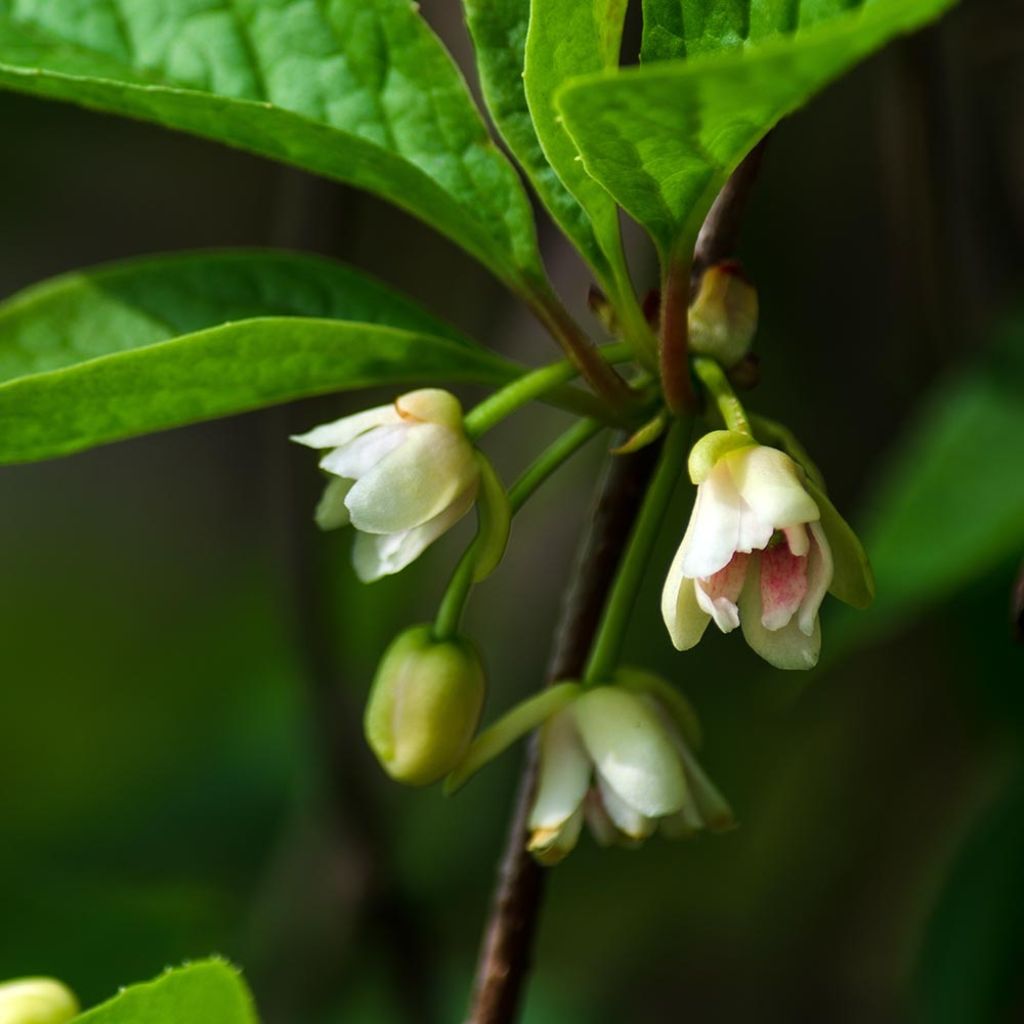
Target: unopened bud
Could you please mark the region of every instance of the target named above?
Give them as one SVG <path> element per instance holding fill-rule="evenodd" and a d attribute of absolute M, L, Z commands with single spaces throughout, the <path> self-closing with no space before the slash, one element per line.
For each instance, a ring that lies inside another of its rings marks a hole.
<path fill-rule="evenodd" d="M 462 637 L 436 641 L 429 626 L 418 626 L 401 633 L 387 649 L 378 668 L 363 721 L 368 742 L 386 772 L 397 781 L 413 785 L 427 785 L 450 773 L 464 757 L 477 725 L 482 708 L 485 686 L 483 667 L 473 644 Z"/>
<path fill-rule="evenodd" d="M 26 978 L 0 983 L 0 1024 L 66 1024 L 78 1015 L 79 1009 L 77 1001 L 69 989 L 58 981 L 47 978 Z"/>
<path fill-rule="evenodd" d="M 743 274 L 736 262 L 725 262 L 710 267 L 702 276 L 698 292 L 689 310 L 689 340 L 691 352 L 712 357 L 727 369 L 735 365 L 747 355 L 757 327 L 758 315 L 758 300 L 756 291 Z"/>

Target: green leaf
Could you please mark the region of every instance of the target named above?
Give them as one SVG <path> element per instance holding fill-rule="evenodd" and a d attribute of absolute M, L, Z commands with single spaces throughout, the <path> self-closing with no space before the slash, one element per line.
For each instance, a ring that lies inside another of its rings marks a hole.
<path fill-rule="evenodd" d="M 265 318 L 242 321 L 111 354 L 0 384 L 0 463 L 45 459 L 123 438 L 259 408 L 305 396 L 368 386 L 464 382 L 505 384 L 520 370 L 490 353 L 447 338 L 372 324 L 298 318 Z"/>
<path fill-rule="evenodd" d="M 587 213 L 562 182 L 546 158 L 531 117 L 523 78 L 526 56 L 527 31 L 530 17 L 530 0 L 465 0 L 464 4 L 468 26 L 472 35 L 484 98 L 498 131 L 529 177 L 544 205 L 591 265 L 597 275 L 606 285 L 611 278 L 611 270 L 599 244 Z"/>
<path fill-rule="evenodd" d="M 985 574 L 1024 548 L 1024 369 L 1024 319 L 1012 324 L 984 367 L 969 368 L 937 388 L 890 459 L 869 502 L 870 517 L 861 533 L 877 579 L 877 599 L 869 611 L 841 617 L 830 630 L 830 658 L 850 646 L 886 635 L 915 615 Z"/>
<path fill-rule="evenodd" d="M 76 1024 L 201 1024 L 257 1024 L 257 1018 L 250 994 L 236 970 L 222 960 L 211 960 L 168 971 L 153 981 L 129 987 L 104 1004 L 76 1018 Z"/>
<path fill-rule="evenodd" d="M 492 143 L 455 65 L 409 0 L 333 0 L 329 3 L 240 0 L 140 0 L 127 4 L 106 0 L 0 0 L 0 86 L 145 120 L 231 144 L 379 194 L 447 234 L 520 291 L 542 276 L 530 206 L 514 169 Z"/>
<path fill-rule="evenodd" d="M 62 276 L 28 289 L 0 304 L 0 383 L 21 376 L 53 370 L 98 357 L 142 347 L 232 321 L 271 316 L 302 316 L 377 323 L 463 341 L 460 335 L 404 297 L 363 274 L 329 260 L 285 252 L 234 250 L 147 257 Z"/>
<path fill-rule="evenodd" d="M 570 217 L 541 192 L 542 197 L 587 258 L 626 325 L 629 337 L 648 341 L 649 331 L 637 304 L 622 250 L 617 205 L 607 191 L 583 169 L 576 146 L 563 126 L 555 106 L 555 96 L 560 87 L 571 78 L 591 72 L 600 72 L 617 66 L 626 0 L 531 0 L 522 74 L 528 111 L 547 162 L 588 217 L 588 232 L 581 232 L 578 214 Z M 518 14 L 521 32 L 522 4 L 517 4 L 517 11 L 506 9 L 506 25 Z M 524 154 L 520 158 L 527 163 L 529 148 L 521 143 Z"/>
<path fill-rule="evenodd" d="M 768 23 L 782 4 L 723 5 L 690 1 L 680 10 L 701 12 L 706 19 L 694 18 L 695 57 L 583 76 L 566 84 L 556 97 L 566 127 L 581 154 L 585 168 L 654 237 L 664 262 L 688 255 L 704 216 L 730 172 L 779 119 L 798 108 L 833 79 L 896 35 L 913 30 L 941 12 L 951 0 L 877 0 L 825 20 L 807 19 L 792 32 L 765 35 L 756 45 L 734 46 L 725 25 L 731 14 L 750 6 L 750 24 Z M 670 44 L 666 3 L 653 5 L 660 18 L 647 32 L 646 53 L 678 55 L 679 45 Z M 819 3 L 810 6 L 823 16 L 838 5 Z"/>

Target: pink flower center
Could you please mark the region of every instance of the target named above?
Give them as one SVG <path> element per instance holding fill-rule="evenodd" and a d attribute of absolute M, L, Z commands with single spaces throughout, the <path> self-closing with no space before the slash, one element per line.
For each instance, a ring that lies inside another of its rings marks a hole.
<path fill-rule="evenodd" d="M 808 561 L 806 552 L 799 555 L 793 553 L 790 546 L 794 539 L 798 548 L 804 547 L 799 538 L 788 538 L 788 530 L 786 539 L 779 537 L 779 542 L 770 544 L 761 555 L 761 571 L 762 625 L 767 629 L 773 631 L 787 626 L 806 596 L 808 589 L 807 565 Z"/>

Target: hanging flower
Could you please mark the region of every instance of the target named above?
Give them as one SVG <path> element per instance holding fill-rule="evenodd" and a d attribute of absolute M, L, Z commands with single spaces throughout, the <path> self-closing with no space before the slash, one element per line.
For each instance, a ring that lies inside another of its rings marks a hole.
<path fill-rule="evenodd" d="M 401 396 L 392 404 L 370 409 L 319 427 L 292 440 L 309 447 L 326 451 L 319 465 L 332 477 L 315 512 L 316 522 L 325 531 L 351 524 L 359 532 L 352 552 L 356 573 L 365 583 L 402 570 L 472 508 L 480 485 L 480 461 L 463 428 L 462 406 L 452 394 L 438 389 L 421 389 Z"/>
<path fill-rule="evenodd" d="M 575 846 L 585 820 L 599 844 L 637 845 L 660 828 L 670 837 L 686 836 L 705 826 L 718 829 L 732 826 L 731 812 L 699 766 L 681 729 L 658 698 L 614 684 L 582 691 L 577 699 L 551 717 L 541 729 L 539 781 L 530 814 L 528 848 L 540 862 L 550 865 L 562 860 Z"/>
<path fill-rule="evenodd" d="M 736 431 L 716 431 L 705 436 L 692 450 L 689 462 L 690 475 L 698 490 L 689 525 L 669 571 L 663 591 L 662 613 L 673 643 L 681 651 L 695 646 L 712 620 L 724 634 L 740 627 L 749 645 L 772 665 L 784 669 L 807 669 L 817 664 L 821 642 L 818 610 L 828 591 L 859 608 L 873 599 L 873 580 L 859 541 L 822 492 L 805 479 L 798 465 L 784 452 L 757 444 L 751 437 Z"/>

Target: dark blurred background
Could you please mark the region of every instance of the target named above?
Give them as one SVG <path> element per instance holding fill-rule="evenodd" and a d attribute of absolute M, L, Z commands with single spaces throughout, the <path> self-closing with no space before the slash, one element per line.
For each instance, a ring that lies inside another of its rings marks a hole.
<path fill-rule="evenodd" d="M 688 657 L 672 652 L 657 611 L 658 576 L 680 536 L 690 498 L 683 487 L 630 636 L 630 657 L 681 683 L 700 710 L 708 739 L 702 759 L 734 804 L 743 826 L 730 835 L 609 853 L 585 841 L 553 877 L 526 1014 L 527 1024 L 696 1021 L 986 1023 L 1024 1019 L 1024 651 L 1011 640 L 1010 595 L 1024 550 L 1024 10 L 1016 0 L 968 0 L 941 24 L 871 59 L 775 132 L 747 221 L 741 255 L 761 294 L 763 381 L 750 404 L 791 424 L 824 469 L 835 501 L 866 534 L 879 576 L 880 602 L 865 615 L 827 608 L 824 665 L 800 679 L 767 670 L 738 639 L 711 635 Z M 88 1005 L 171 964 L 219 950 L 245 968 L 269 1024 L 457 1022 L 465 1001 L 520 757 L 509 753 L 454 800 L 387 784 L 361 740 L 361 709 L 376 658 L 395 629 L 430 616 L 465 534 L 446 539 L 408 573 L 365 589 L 352 579 L 345 536 L 318 537 L 309 518 L 320 483 L 312 459 L 286 435 L 381 397 L 361 393 L 184 429 L 45 464 L 0 469 L 0 922 L 0 977 L 47 972 L 67 979 Z M 528 361 L 554 356 L 535 324 L 480 268 L 433 233 L 373 199 L 204 142 L 34 99 L 1 95 L 0 296 L 65 270 L 144 253 L 236 245 L 301 247 L 336 256 L 401 287 L 481 340 Z M 587 514 L 600 453 L 591 450 L 542 491 L 516 524 L 508 562 L 474 597 L 468 625 L 488 653 L 491 717 L 538 685 L 574 544 Z M 521 416 L 500 429 L 491 449 L 508 477 L 561 425 L 555 413 Z M 587 280 L 566 243 L 545 227 L 545 252 L 559 289 L 583 317 Z M 455 3 L 423 6 L 464 64 L 469 50 Z M 649 251 L 630 233 L 638 284 L 653 283 Z"/>

